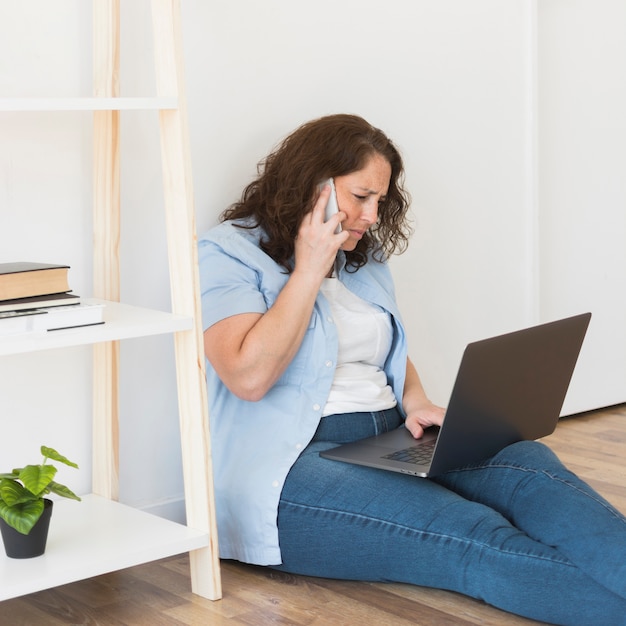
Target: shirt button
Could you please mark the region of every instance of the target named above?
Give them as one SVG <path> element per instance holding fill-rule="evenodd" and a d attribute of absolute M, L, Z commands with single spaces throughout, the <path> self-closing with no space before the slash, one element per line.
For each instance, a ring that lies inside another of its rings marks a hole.
<path fill-rule="evenodd" d="M 316 404 L 313 405 L 313 410 L 315 411 L 319 411 L 321 407 L 320 406 L 320 405 L 316 403 Z"/>
<path fill-rule="evenodd" d="M 275 480 L 272 482 L 272 486 L 276 488 L 277 487 L 279 486 L 279 481 Z"/>
<path fill-rule="evenodd" d="M 334 322 L 333 318 L 329 316 L 328 318 L 327 316 L 327 321 L 332 324 L 334 323 Z"/>
<path fill-rule="evenodd" d="M 298 450 L 302 449 L 302 444 L 298 443 L 299 444 L 296 444 L 295 448 Z"/>
<path fill-rule="evenodd" d="M 332 367 L 333 363 L 332 361 L 328 360 L 325 363 L 326 367 L 328 368 Z"/>

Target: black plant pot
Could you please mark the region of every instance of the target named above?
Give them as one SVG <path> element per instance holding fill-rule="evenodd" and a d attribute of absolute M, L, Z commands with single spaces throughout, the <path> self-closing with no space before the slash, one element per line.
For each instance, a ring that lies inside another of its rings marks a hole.
<path fill-rule="evenodd" d="M 20 533 L 0 518 L 0 528 L 7 556 L 11 558 L 22 559 L 36 557 L 42 555 L 45 551 L 48 534 L 49 525 L 53 506 L 53 501 L 48 499 L 44 499 L 44 510 L 40 518 L 33 527 L 28 535 Z"/>

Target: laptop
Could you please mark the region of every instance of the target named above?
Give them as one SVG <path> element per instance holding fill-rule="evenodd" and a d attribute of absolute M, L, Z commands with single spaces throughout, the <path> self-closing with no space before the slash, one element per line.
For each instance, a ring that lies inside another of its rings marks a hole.
<path fill-rule="evenodd" d="M 383 434 L 336 447 L 320 453 L 324 458 L 383 469 L 423 477 L 436 476 L 449 470 L 480 462 L 494 455 L 506 446 L 518 441 L 538 439 L 554 432 L 591 316 L 590 312 L 468 344 L 461 361 L 442 427 L 427 429 L 423 437 L 416 441 L 404 426 Z"/>

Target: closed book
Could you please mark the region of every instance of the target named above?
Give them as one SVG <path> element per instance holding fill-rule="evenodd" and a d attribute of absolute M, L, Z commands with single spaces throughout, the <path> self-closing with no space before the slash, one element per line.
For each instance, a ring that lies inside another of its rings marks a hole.
<path fill-rule="evenodd" d="M 0 312 L 0 336 L 13 335 L 27 333 L 38 333 L 100 324 L 104 324 L 104 311 L 105 305 L 100 303 L 85 303 L 75 305 L 17 311 Z"/>
<path fill-rule="evenodd" d="M 7 300 L 0 300 L 0 312 L 7 311 L 15 311 L 71 305 L 79 304 L 82 301 L 78 295 L 70 293 L 59 293 L 40 296 Z"/>
<path fill-rule="evenodd" d="M 15 299 L 70 291 L 68 279 L 69 266 L 63 265 L 26 262 L 0 263 L 0 300 Z"/>
<path fill-rule="evenodd" d="M 83 303 L 81 304 L 43 309 L 47 313 L 44 315 L 35 315 L 32 319 L 34 331 L 46 330 L 47 331 L 58 330 L 82 326 L 101 324 L 104 323 L 104 304 L 96 303 Z"/>
<path fill-rule="evenodd" d="M 0 337 L 20 334 L 31 331 L 33 327 L 33 317 L 37 315 L 45 315 L 45 311 L 29 310 L 23 311 L 12 311 L 0 312 Z"/>

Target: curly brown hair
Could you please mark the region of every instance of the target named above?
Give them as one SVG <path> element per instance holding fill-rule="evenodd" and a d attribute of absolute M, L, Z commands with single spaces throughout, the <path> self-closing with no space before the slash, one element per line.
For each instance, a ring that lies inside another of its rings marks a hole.
<path fill-rule="evenodd" d="M 379 205 L 378 222 L 369 229 L 353 251 L 346 252 L 347 267 L 355 271 L 366 263 L 370 254 L 375 260 L 383 261 L 393 254 L 405 252 L 411 231 L 407 216 L 410 198 L 403 186 L 404 170 L 401 154 L 386 135 L 357 115 L 337 114 L 324 117 L 305 123 L 284 139 L 258 166 L 258 177 L 244 189 L 241 199 L 222 213 L 221 220 L 245 220 L 248 228 L 261 226 L 267 236 L 261 243 L 262 249 L 288 272 L 293 271 L 294 241 L 304 216 L 311 211 L 318 196 L 320 183 L 329 178 L 348 174 L 362 169 L 373 154 L 381 154 L 391 165 L 391 179 L 386 199 Z"/>

